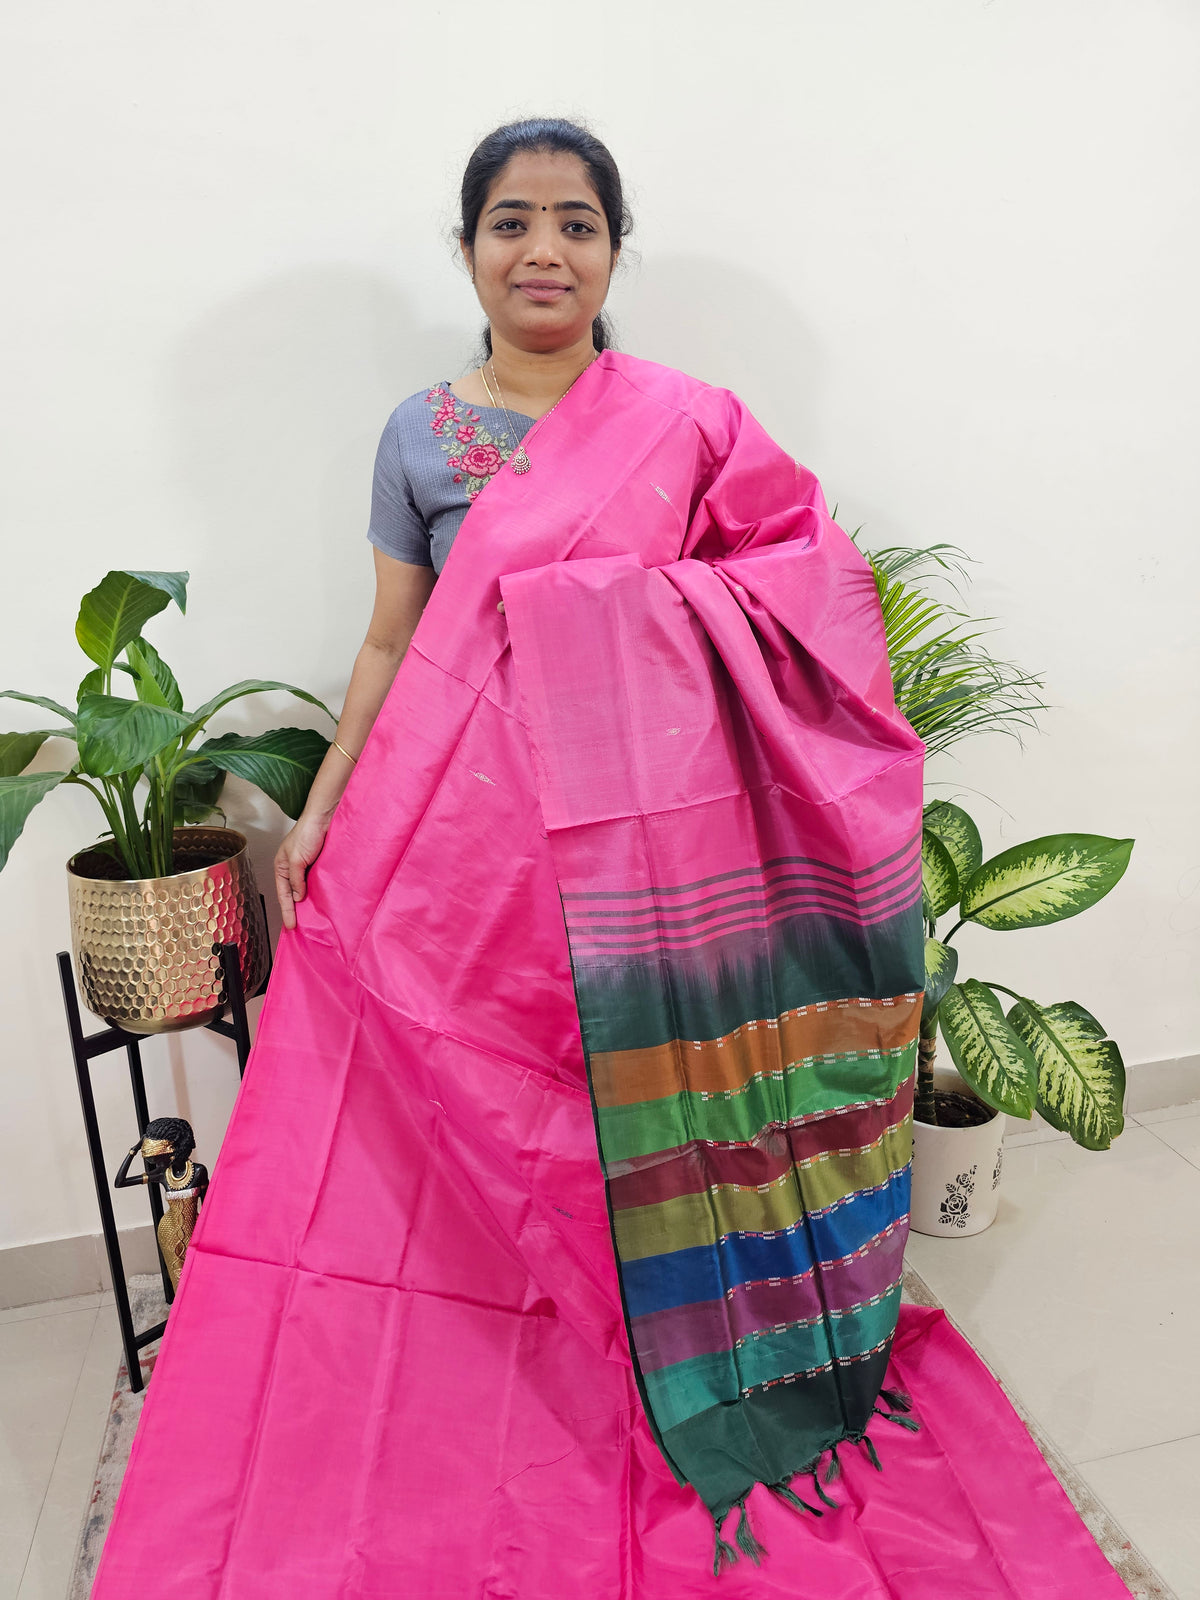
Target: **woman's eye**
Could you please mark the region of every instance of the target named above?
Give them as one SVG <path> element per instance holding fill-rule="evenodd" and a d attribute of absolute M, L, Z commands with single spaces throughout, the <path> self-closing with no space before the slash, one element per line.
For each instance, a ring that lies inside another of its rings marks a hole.
<path fill-rule="evenodd" d="M 494 231 L 511 231 L 515 228 L 523 228 L 525 224 L 518 218 L 510 218 L 501 220 L 494 225 Z M 583 235 L 595 234 L 596 229 L 587 223 L 577 220 L 573 220 L 566 225 L 569 230 L 580 229 Z"/>

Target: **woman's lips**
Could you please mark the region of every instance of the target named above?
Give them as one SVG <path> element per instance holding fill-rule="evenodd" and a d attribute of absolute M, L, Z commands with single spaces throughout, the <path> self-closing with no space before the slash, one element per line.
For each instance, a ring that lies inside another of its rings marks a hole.
<path fill-rule="evenodd" d="M 552 302 L 569 291 L 566 285 L 542 285 L 530 283 L 516 285 L 519 290 L 532 300 L 547 303 Z"/>

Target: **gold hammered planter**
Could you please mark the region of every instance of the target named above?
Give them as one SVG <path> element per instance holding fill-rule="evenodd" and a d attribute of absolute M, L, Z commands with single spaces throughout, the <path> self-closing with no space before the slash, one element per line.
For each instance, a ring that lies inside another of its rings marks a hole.
<path fill-rule="evenodd" d="M 135 1034 L 172 1032 L 204 1025 L 220 1012 L 226 1002 L 218 948 L 224 943 L 238 944 L 245 994 L 257 991 L 268 971 L 268 942 L 264 916 L 244 836 L 231 829 L 191 825 L 174 830 L 174 859 L 179 870 L 167 877 L 129 880 L 112 876 L 121 869 L 107 854 L 91 849 L 76 854 L 67 865 L 75 964 L 85 1004 L 93 1013 Z"/>

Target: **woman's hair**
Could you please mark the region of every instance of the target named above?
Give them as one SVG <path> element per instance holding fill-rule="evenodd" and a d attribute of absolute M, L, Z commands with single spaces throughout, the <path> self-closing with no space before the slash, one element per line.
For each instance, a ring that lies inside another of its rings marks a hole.
<path fill-rule="evenodd" d="M 615 250 L 632 227 L 632 218 L 624 200 L 621 178 L 615 162 L 607 147 L 584 127 L 572 121 L 558 118 L 528 118 L 502 125 L 486 136 L 476 147 L 468 161 L 461 184 L 461 220 L 455 235 L 473 248 L 481 211 L 491 184 L 513 156 L 520 152 L 562 152 L 579 157 L 599 198 L 607 221 L 611 247 Z M 612 327 L 603 310 L 593 321 L 592 338 L 597 351 L 612 345 Z M 490 326 L 484 325 L 483 342 L 487 357 L 492 354 Z"/>

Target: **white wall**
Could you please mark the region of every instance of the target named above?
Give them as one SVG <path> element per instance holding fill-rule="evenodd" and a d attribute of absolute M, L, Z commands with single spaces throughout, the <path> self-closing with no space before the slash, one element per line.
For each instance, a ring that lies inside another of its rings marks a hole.
<path fill-rule="evenodd" d="M 171 0 L 7 7 L 0 51 L 0 137 L 5 173 L 3 488 L 8 585 L 0 676 L 14 686 L 65 697 L 85 667 L 71 636 L 79 595 L 112 566 L 191 569 L 189 617 L 165 614 L 149 629 L 195 699 L 243 675 L 282 677 L 339 701 L 368 614 L 372 573 L 365 533 L 373 451 L 384 418 L 402 396 L 468 367 L 480 316 L 449 236 L 457 183 L 473 142 L 501 119 L 543 111 L 589 116 L 626 173 L 638 229 L 610 301 L 624 348 L 735 388 L 872 543 L 955 541 L 977 559 L 970 603 L 1002 624 L 992 648 L 1045 675 L 1051 709 L 1025 744 L 990 736 L 929 767 L 930 792 L 966 800 L 992 849 L 1049 831 L 1089 830 L 1138 840 L 1119 890 L 1081 919 L 1014 938 L 966 930 L 963 970 L 1095 1009 L 1136 1065 L 1200 1048 L 1192 988 L 1200 910 L 1197 780 L 1197 96 L 1200 12 L 1185 0 L 822 0 L 738 6 L 698 0 L 575 6 L 211 0 L 204 8 Z M 58 792 L 33 816 L 1 880 L 0 1246 L 96 1231 L 98 1224 L 52 958 L 69 941 L 63 861 L 98 829 L 85 794 Z M 231 1047 L 207 1034 L 146 1046 L 152 1113 L 189 1116 L 211 1166 L 237 1086 Z M 120 1058 L 99 1069 L 101 1121 L 113 1152 L 136 1138 Z M 251 832 L 263 882 L 284 819 L 234 783 L 231 820 Z M 320 719 L 274 696 L 226 715 L 227 730 Z M 143 1197 L 115 1195 L 122 1224 L 145 1220 Z M 39 726 L 32 708 L 11 706 L 0 727 Z"/>

